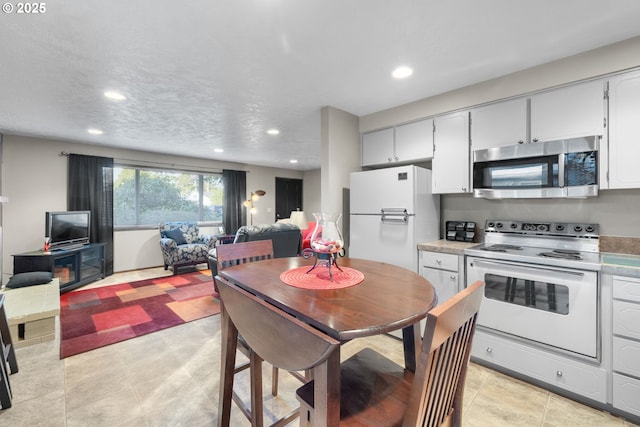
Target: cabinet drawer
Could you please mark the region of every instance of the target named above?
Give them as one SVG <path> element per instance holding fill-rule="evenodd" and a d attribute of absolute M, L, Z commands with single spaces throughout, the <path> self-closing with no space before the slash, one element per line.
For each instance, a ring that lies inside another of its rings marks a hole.
<path fill-rule="evenodd" d="M 613 300 L 613 334 L 640 340 L 640 304 L 631 303 L 623 301 Z"/>
<path fill-rule="evenodd" d="M 433 252 L 423 251 L 422 265 L 426 267 L 441 269 L 458 272 L 458 255 L 452 254 Z"/>
<path fill-rule="evenodd" d="M 602 403 L 606 403 L 607 371 L 598 366 L 580 362 L 544 351 L 536 347 L 518 343 L 485 332 L 480 329 L 476 329 L 471 356 L 511 370 L 546 383 L 572 392 Z"/>
<path fill-rule="evenodd" d="M 613 407 L 637 416 L 640 416 L 640 380 L 628 377 L 617 373 L 613 373 L 613 388 L 612 401 Z"/>
<path fill-rule="evenodd" d="M 622 299 L 632 301 L 640 302 L 640 279 L 617 277 L 619 276 L 613 276 L 613 297 L 617 299 Z"/>
<path fill-rule="evenodd" d="M 630 340 L 618 337 L 613 337 L 613 367 L 614 371 L 634 376 L 640 379 L 640 342 Z"/>

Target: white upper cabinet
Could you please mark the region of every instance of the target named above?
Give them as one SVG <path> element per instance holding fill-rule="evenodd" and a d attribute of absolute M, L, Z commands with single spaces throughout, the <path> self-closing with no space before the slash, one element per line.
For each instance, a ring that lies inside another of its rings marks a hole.
<path fill-rule="evenodd" d="M 362 166 L 373 166 L 394 163 L 409 163 L 415 161 L 421 161 L 429 159 L 433 156 L 433 119 L 429 119 L 367 133 L 362 135 Z"/>
<path fill-rule="evenodd" d="M 471 110 L 471 151 L 528 142 L 527 131 L 527 118 L 528 114 L 527 109 L 528 98 L 520 98 L 512 100 L 501 102 L 477 108 Z"/>
<path fill-rule="evenodd" d="M 395 151 L 396 161 L 404 162 L 429 159 L 433 157 L 433 119 L 429 119 L 397 126 L 395 129 Z"/>
<path fill-rule="evenodd" d="M 362 156 L 362 166 L 378 165 L 392 162 L 395 155 L 394 152 L 394 128 L 389 128 L 367 133 L 362 135 L 362 144 L 361 148 Z"/>
<path fill-rule="evenodd" d="M 640 188 L 640 169 L 637 164 L 640 157 L 640 72 L 634 72 L 613 77 L 609 82 L 609 189 Z"/>
<path fill-rule="evenodd" d="M 432 181 L 434 194 L 455 193 L 467 193 L 471 191 L 470 180 L 469 112 L 460 112 L 438 117 L 434 121 L 435 125 L 434 140 L 434 155 L 432 165 Z"/>
<path fill-rule="evenodd" d="M 600 80 L 573 85 L 531 96 L 530 101 L 531 105 L 530 124 L 531 128 L 530 135 L 532 142 L 554 140 L 593 135 L 604 135 L 605 119 L 605 81 Z"/>

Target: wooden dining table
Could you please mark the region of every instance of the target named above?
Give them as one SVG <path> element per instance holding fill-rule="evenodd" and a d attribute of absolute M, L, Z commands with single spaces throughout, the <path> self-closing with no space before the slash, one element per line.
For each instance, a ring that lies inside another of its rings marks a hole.
<path fill-rule="evenodd" d="M 222 270 L 219 275 L 241 288 L 328 335 L 342 343 L 358 338 L 372 336 L 402 329 L 405 368 L 415 372 L 418 345 L 421 341 L 418 323 L 436 303 L 436 293 L 430 282 L 415 272 L 391 264 L 352 258 L 339 258 L 338 265 L 360 271 L 365 279 L 355 285 L 338 289 L 306 289 L 284 283 L 280 278 L 281 273 L 301 266 L 312 265 L 314 261 L 301 257 L 290 257 L 247 263 Z M 222 349 L 223 356 L 220 383 L 218 426 L 229 426 L 235 359 L 235 352 L 226 351 L 226 342 L 223 338 Z M 326 421 L 327 426 L 337 426 L 339 422 L 339 390 L 340 376 L 339 365 L 332 369 L 312 373 L 315 379 L 319 375 L 327 375 L 323 380 L 328 389 L 338 392 L 331 393 L 327 402 L 315 411 L 326 411 L 318 418 Z M 228 318 L 221 325 L 231 324 Z M 223 308 L 222 316 L 227 315 Z"/>

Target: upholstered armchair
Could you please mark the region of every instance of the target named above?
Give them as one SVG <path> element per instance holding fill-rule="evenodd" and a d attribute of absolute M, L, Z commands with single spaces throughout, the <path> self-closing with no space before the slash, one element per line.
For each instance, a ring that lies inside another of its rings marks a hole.
<path fill-rule="evenodd" d="M 160 245 L 163 257 L 165 271 L 171 266 L 174 274 L 177 274 L 179 267 L 191 265 L 195 265 L 208 262 L 208 251 L 214 248 L 217 238 L 214 236 L 199 235 L 199 227 L 196 221 L 178 221 L 176 222 L 167 222 L 159 224 L 160 238 Z"/>

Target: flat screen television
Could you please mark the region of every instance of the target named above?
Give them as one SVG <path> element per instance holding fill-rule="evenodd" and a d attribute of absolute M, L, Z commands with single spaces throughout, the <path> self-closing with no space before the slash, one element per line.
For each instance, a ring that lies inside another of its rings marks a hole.
<path fill-rule="evenodd" d="M 63 212 L 46 212 L 46 225 L 45 236 L 50 239 L 50 250 L 61 249 L 66 249 L 74 247 L 79 247 L 89 243 L 90 233 L 90 226 L 91 216 L 90 211 L 67 211 Z"/>

